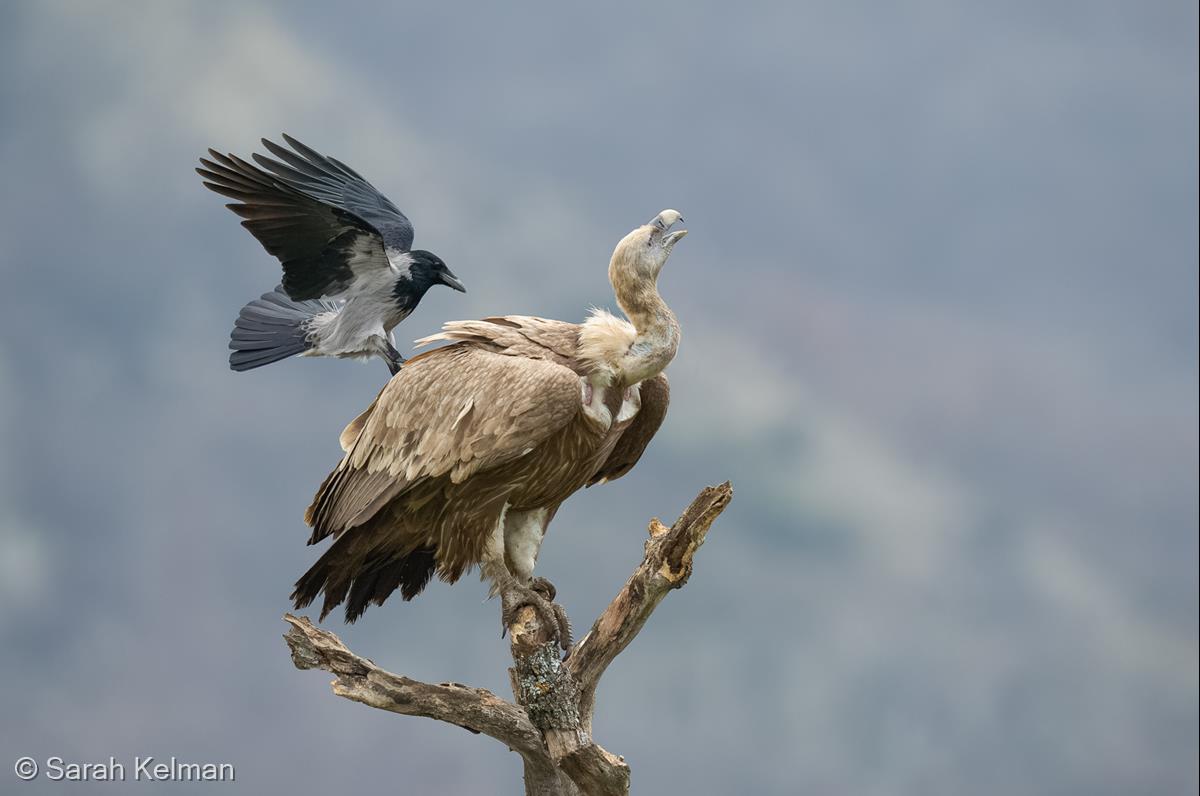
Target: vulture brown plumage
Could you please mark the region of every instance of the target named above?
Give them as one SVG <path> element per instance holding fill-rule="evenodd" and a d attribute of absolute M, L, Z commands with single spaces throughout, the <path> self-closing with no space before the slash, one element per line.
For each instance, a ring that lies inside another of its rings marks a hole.
<path fill-rule="evenodd" d="M 419 346 L 446 340 L 449 344 L 414 357 L 387 384 L 369 408 L 344 429 L 341 440 L 345 456 L 320 487 L 305 517 L 313 529 L 310 544 L 332 536 L 333 544 L 297 583 L 292 598 L 300 609 L 324 592 L 322 618 L 344 601 L 346 621 L 354 621 L 371 604 L 380 604 L 397 588 L 405 601 L 418 595 L 433 575 L 452 583 L 477 564 L 494 586 L 529 590 L 543 533 L 561 502 L 581 487 L 624 476 L 635 464 L 665 418 L 670 392 L 663 370 L 674 357 L 679 341 L 679 324 L 657 290 L 659 272 L 685 230 L 669 231 L 682 217 L 668 209 L 618 242 L 608 272 L 618 303 L 629 321 L 597 309 L 583 324 L 516 315 L 446 323 L 441 332 L 419 341 Z"/>

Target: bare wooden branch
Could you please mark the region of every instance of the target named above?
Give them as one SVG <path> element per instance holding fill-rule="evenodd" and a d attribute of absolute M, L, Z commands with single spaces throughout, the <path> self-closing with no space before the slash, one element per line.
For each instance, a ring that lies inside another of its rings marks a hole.
<path fill-rule="evenodd" d="M 482 733 L 499 740 L 523 756 L 546 757 L 541 735 L 522 709 L 486 690 L 455 683 L 431 684 L 387 672 L 370 661 L 351 652 L 336 635 L 316 627 L 306 618 L 286 614 L 284 618 L 292 627 L 284 636 L 290 648 L 294 665 L 300 669 L 320 668 L 337 676 L 331 685 L 336 695 L 377 708 L 406 715 L 423 716 L 454 724 L 475 733 Z"/>
<path fill-rule="evenodd" d="M 671 527 L 667 528 L 656 517 L 649 524 L 650 539 L 646 541 L 643 561 L 585 636 L 572 649 L 566 664 L 576 681 L 580 691 L 580 709 L 583 727 L 590 732 L 596 688 L 606 668 L 640 631 L 654 610 L 670 590 L 682 587 L 691 575 L 694 553 L 704 542 L 709 528 L 732 499 L 733 489 L 728 481 L 720 485 L 703 489 Z"/>
<path fill-rule="evenodd" d="M 318 668 L 335 674 L 334 694 L 380 709 L 441 720 L 498 739 L 523 757 L 526 796 L 627 796 L 631 772 L 624 759 L 603 749 L 590 737 L 596 688 L 607 666 L 627 647 L 668 592 L 684 585 L 690 576 L 695 552 L 703 544 L 710 526 L 732 499 L 732 487 L 727 483 L 703 489 L 669 529 L 653 518 L 642 562 L 583 639 L 576 644 L 565 661 L 560 660 L 552 628 L 543 624 L 537 609 L 526 604 L 515 611 L 508 629 L 514 666 L 510 671 L 516 705 L 486 690 L 454 683 L 430 684 L 387 672 L 349 650 L 334 634 L 316 628 L 307 618 L 284 615 L 291 628 L 285 635 L 295 665 L 302 669 Z"/>
<path fill-rule="evenodd" d="M 606 751 L 591 739 L 590 732 L 582 727 L 579 710 L 579 692 L 569 668 L 559 659 L 558 648 L 552 637 L 553 629 L 543 624 L 540 616 L 531 606 L 520 608 L 508 628 L 514 665 L 510 671 L 515 695 L 543 736 L 553 764 L 566 775 L 562 794 L 578 793 L 590 796 L 623 796 L 628 793 L 630 773 L 623 759 Z"/>

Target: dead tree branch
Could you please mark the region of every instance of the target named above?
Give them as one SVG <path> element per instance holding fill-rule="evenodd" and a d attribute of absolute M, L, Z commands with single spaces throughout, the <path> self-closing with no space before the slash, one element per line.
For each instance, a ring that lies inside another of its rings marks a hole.
<path fill-rule="evenodd" d="M 703 544 L 710 526 L 733 498 L 729 482 L 702 490 L 669 529 L 656 519 L 651 520 L 643 561 L 584 637 L 571 649 L 566 661 L 560 659 L 551 628 L 543 625 L 534 607 L 521 607 L 508 629 L 514 666 L 510 670 L 516 705 L 488 691 L 455 683 L 430 684 L 387 672 L 349 650 L 334 634 L 318 629 L 308 619 L 284 615 L 291 628 L 285 635 L 295 665 L 301 669 L 322 669 L 337 676 L 332 685 L 335 694 L 383 710 L 444 721 L 498 739 L 523 758 L 526 796 L 622 796 L 629 791 L 630 769 L 623 759 L 606 751 L 591 739 L 596 689 L 605 669 L 631 642 L 669 591 L 682 587 L 691 575 L 695 551 Z"/>
<path fill-rule="evenodd" d="M 669 591 L 683 587 L 691 575 L 694 553 L 704 543 L 709 528 L 732 499 L 732 486 L 727 482 L 702 490 L 671 527 L 667 528 L 656 517 L 650 521 L 644 559 L 621 590 L 582 639 L 572 649 L 566 664 L 579 686 L 581 719 L 590 733 L 596 688 L 606 668 L 631 642 Z"/>

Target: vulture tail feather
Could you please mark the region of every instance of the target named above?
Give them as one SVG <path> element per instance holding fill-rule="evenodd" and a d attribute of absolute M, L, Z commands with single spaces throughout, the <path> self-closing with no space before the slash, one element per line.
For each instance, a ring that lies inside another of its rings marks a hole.
<path fill-rule="evenodd" d="M 324 596 L 320 617 L 321 621 L 338 605 L 345 602 L 345 622 L 352 623 L 358 619 L 370 604 L 380 605 L 398 588 L 404 601 L 409 601 L 422 591 L 431 579 L 437 566 L 434 547 L 423 547 L 401 556 L 389 558 L 385 562 L 366 569 L 356 566 L 357 562 L 339 539 L 298 581 L 291 596 L 296 609 L 303 609 L 313 602 L 323 590 Z"/>

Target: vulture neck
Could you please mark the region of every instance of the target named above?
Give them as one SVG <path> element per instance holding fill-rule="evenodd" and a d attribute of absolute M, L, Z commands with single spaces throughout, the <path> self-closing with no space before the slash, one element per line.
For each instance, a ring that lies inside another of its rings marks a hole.
<path fill-rule="evenodd" d="M 619 363 L 617 377 L 626 385 L 632 385 L 657 375 L 672 361 L 678 348 L 680 329 L 676 318 L 657 290 L 656 277 L 648 279 L 612 280 L 618 304 L 637 332 L 631 344 Z"/>

